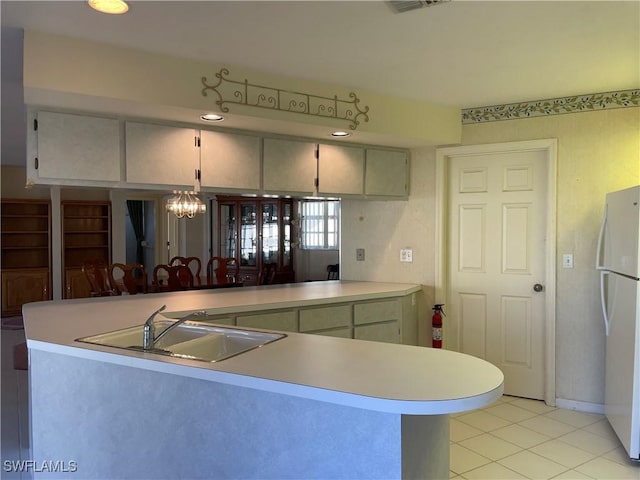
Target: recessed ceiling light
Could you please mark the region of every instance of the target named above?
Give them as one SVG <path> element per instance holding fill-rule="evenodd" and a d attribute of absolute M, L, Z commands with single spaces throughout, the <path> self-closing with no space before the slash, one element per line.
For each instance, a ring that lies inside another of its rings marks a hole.
<path fill-rule="evenodd" d="M 351 135 L 349 132 L 343 131 L 336 131 L 332 133 L 331 132 L 331 136 L 336 137 L 347 137 Z"/>
<path fill-rule="evenodd" d="M 128 5 L 125 1 L 121 0 L 88 0 L 88 5 L 92 8 L 100 12 L 110 14 L 122 14 L 126 13 L 129 9 Z"/>
<path fill-rule="evenodd" d="M 212 122 L 216 122 L 224 120 L 223 116 L 216 114 L 211 113 L 207 114 L 200 115 L 200 119 L 204 121 Z"/>

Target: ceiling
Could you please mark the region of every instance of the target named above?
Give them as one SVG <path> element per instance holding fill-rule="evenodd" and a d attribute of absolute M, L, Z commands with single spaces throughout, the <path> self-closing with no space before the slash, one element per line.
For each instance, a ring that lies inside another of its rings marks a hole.
<path fill-rule="evenodd" d="M 1 1 L 2 25 L 42 31 L 239 67 L 440 104 L 471 107 L 635 88 L 640 87 L 640 1 L 506 1 L 456 0 L 397 14 L 385 1 L 130 1 L 130 12 L 122 16 L 111 16 L 94 12 L 83 1 Z"/>
<path fill-rule="evenodd" d="M 366 91 L 442 105 L 468 108 L 583 94 L 640 88 L 640 0 L 620 1 L 508 1 L 454 0 L 397 14 L 384 0 L 260 1 L 131 1 L 127 15 L 115 16 L 97 13 L 83 1 L 20 1 L 0 0 L 0 19 L 3 27 L 2 70 L 2 164 L 25 164 L 25 125 L 4 120 L 17 118 L 12 112 L 22 114 L 21 87 L 21 58 L 9 58 L 16 49 L 4 48 L 17 37 L 8 33 L 33 30 L 79 38 L 234 67 L 342 86 L 358 92 Z"/>

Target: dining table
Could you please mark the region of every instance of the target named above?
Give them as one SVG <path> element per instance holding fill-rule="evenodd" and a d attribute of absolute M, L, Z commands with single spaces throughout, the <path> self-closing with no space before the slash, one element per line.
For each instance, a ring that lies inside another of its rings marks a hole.
<path fill-rule="evenodd" d="M 217 283 L 215 277 L 209 282 L 206 276 L 194 276 L 193 286 L 184 286 L 179 290 L 170 290 L 168 286 L 163 282 L 163 278 L 159 279 L 159 285 L 154 282 L 153 279 L 149 279 L 149 282 L 147 286 L 147 293 L 153 293 L 173 291 L 200 290 L 210 289 L 233 288 L 242 287 L 244 283 L 240 282 Z"/>

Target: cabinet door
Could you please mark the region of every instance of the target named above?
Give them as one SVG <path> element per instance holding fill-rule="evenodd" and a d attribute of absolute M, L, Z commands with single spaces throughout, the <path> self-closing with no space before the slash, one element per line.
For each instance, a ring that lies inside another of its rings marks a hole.
<path fill-rule="evenodd" d="M 397 321 L 390 322 L 364 325 L 354 327 L 354 337 L 355 339 L 393 343 L 400 343 L 400 329 Z"/>
<path fill-rule="evenodd" d="M 365 195 L 382 196 L 389 196 L 406 197 L 408 193 L 408 158 L 406 152 L 371 149 L 366 149 Z"/>
<path fill-rule="evenodd" d="M 76 298 L 87 298 L 91 296 L 91 288 L 84 274 L 81 269 L 65 269 L 65 286 L 64 297 L 65 299 Z"/>
<path fill-rule="evenodd" d="M 2 271 L 2 315 L 15 315 L 20 314 L 23 305 L 30 302 L 42 301 L 50 299 L 49 276 L 49 270 L 30 270 Z"/>
<path fill-rule="evenodd" d="M 259 137 L 202 130 L 201 135 L 201 154 L 200 158 L 201 172 L 201 183 L 203 187 L 212 187 L 248 190 L 260 190 L 260 147 L 261 141 Z"/>
<path fill-rule="evenodd" d="M 263 171 L 264 190 L 279 193 L 292 193 L 310 195 L 314 194 L 317 169 L 317 162 L 315 156 L 316 143 L 266 138 L 264 140 Z"/>
<path fill-rule="evenodd" d="M 401 320 L 401 304 L 399 299 L 393 299 L 381 301 L 360 303 L 354 306 L 354 324 L 358 325 L 370 323 L 377 323 L 385 321 L 397 320 Z"/>
<path fill-rule="evenodd" d="M 322 331 L 306 332 L 307 333 L 318 335 L 335 337 L 344 338 L 352 338 L 352 333 L 350 327 L 342 327 L 342 328 L 323 330 Z"/>
<path fill-rule="evenodd" d="M 314 331 L 318 330 L 333 329 L 350 328 L 352 319 L 352 309 L 351 305 L 339 305 L 337 306 L 328 306 L 316 308 L 304 309 L 299 311 L 300 332 Z"/>
<path fill-rule="evenodd" d="M 198 130 L 193 129 L 128 122 L 125 129 L 126 135 L 126 182 L 131 183 L 154 184 L 160 185 L 186 187 L 191 191 L 196 181 L 195 172 L 199 167 L 199 150 L 197 146 Z"/>
<path fill-rule="evenodd" d="M 38 119 L 37 136 L 37 170 L 39 178 L 71 180 L 113 181 L 120 181 L 120 130 L 118 120 L 105 118 L 47 112 L 40 112 L 36 115 Z"/>
<path fill-rule="evenodd" d="M 283 312 L 271 313 L 261 313 L 250 315 L 238 316 L 236 319 L 236 325 L 239 326 L 272 330 L 296 332 L 298 331 L 296 311 L 281 311 Z"/>
<path fill-rule="evenodd" d="M 340 194 L 361 195 L 363 192 L 365 152 L 363 148 L 328 145 L 320 144 L 319 147 L 318 170 L 318 192 L 324 194 Z"/>

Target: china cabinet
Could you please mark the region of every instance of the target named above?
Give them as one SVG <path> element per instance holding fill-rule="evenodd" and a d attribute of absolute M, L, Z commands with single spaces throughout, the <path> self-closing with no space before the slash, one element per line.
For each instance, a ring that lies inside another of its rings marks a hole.
<path fill-rule="evenodd" d="M 51 230 L 49 201 L 41 200 L 15 200 L 3 199 L 1 206 L 1 250 L 2 316 L 20 314 L 22 305 L 29 302 L 47 300 L 51 299 L 50 286 L 50 242 Z"/>
<path fill-rule="evenodd" d="M 221 257 L 230 257 L 239 259 L 240 265 L 239 281 L 247 285 L 256 285 L 260 271 L 266 264 L 275 264 L 276 273 L 274 283 L 294 282 L 294 273 L 292 249 L 292 230 L 293 200 L 277 198 L 224 197 L 218 196 L 218 227 L 213 238 L 217 238 L 216 254 Z"/>

